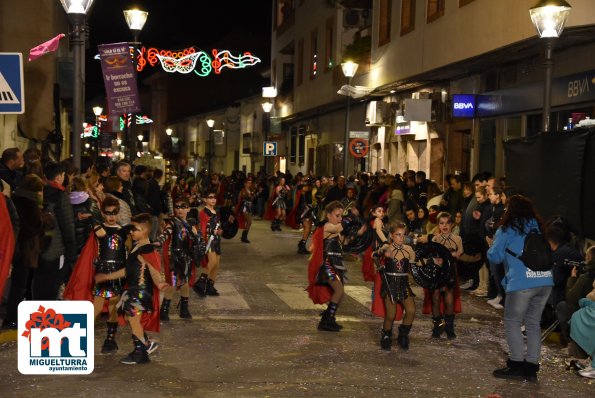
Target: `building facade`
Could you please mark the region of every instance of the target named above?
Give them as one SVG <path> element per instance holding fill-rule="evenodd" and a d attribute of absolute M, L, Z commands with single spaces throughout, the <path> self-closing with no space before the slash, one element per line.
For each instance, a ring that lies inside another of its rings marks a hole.
<path fill-rule="evenodd" d="M 505 167 L 502 145 L 503 140 L 539 133 L 541 123 L 544 73 L 542 52 L 543 47 L 529 16 L 529 9 L 536 4 L 533 0 L 412 0 L 336 1 L 276 0 L 273 5 L 272 48 L 271 60 L 272 82 L 279 90 L 274 112 L 281 119 L 280 146 L 290 172 L 313 172 L 317 174 L 337 174 L 342 172 L 342 155 L 349 153 L 347 172 L 384 169 L 394 174 L 409 169 L 426 171 L 431 178 L 440 182 L 445 174 L 487 171 L 502 177 Z M 595 61 L 591 40 L 595 31 L 595 20 L 588 0 L 569 1 L 572 7 L 565 29 L 555 46 L 552 94 L 552 130 L 561 130 L 572 117 L 577 121 L 593 114 L 593 73 Z M 347 80 L 342 74 L 340 64 L 350 57 L 360 64 L 351 86 L 362 86 L 369 93 L 362 98 L 352 99 L 348 123 L 346 97 L 336 93 Z M 350 132 L 349 145 L 359 133 L 368 132 L 369 149 L 363 158 L 356 158 L 344 147 L 346 130 Z M 461 118 L 453 110 L 455 106 L 469 106 L 457 103 L 459 93 L 471 95 L 475 112 Z"/>

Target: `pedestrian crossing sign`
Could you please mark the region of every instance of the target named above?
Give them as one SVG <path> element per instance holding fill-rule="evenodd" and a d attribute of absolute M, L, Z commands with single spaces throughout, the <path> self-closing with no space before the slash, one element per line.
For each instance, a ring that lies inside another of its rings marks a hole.
<path fill-rule="evenodd" d="M 0 114 L 20 114 L 24 113 L 25 107 L 23 73 L 22 53 L 0 53 Z"/>

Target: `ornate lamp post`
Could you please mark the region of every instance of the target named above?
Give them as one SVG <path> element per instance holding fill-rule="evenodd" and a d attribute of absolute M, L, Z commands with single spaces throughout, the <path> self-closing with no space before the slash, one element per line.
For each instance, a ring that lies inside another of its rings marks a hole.
<path fill-rule="evenodd" d="M 148 12 L 137 9 L 123 10 L 123 12 L 126 22 L 133 35 L 133 42 L 131 43 L 133 47 L 133 63 L 135 72 L 136 72 L 137 62 L 137 48 L 139 44 L 139 36 L 146 22 L 148 16 Z M 130 126 L 128 137 L 131 137 L 135 134 L 136 122 L 134 113 L 131 116 L 132 120 Z M 130 145 L 130 161 L 133 161 L 134 154 L 133 145 Z M 129 143 L 133 140 L 129 139 Z"/>
<path fill-rule="evenodd" d="M 96 117 L 95 124 L 97 127 L 99 136 L 101 133 L 99 117 L 100 117 L 104 109 L 100 106 L 96 106 L 92 108 L 95 116 Z M 96 159 L 98 157 L 99 149 L 99 143 L 101 139 L 98 135 L 98 141 L 96 142 L 95 151 L 95 155 Z"/>
<path fill-rule="evenodd" d="M 84 45 L 85 21 L 86 15 L 93 3 L 93 0 L 59 0 L 68 16 L 69 22 L 73 26 L 73 30 L 70 34 L 70 38 L 73 48 L 74 69 L 73 116 L 73 141 L 72 143 L 75 166 L 80 169 L 81 153 L 81 128 L 84 118 L 84 94 L 83 96 L 85 82 L 84 69 Z"/>
<path fill-rule="evenodd" d="M 263 110 L 266 115 L 264 142 L 268 141 L 268 136 L 270 132 L 270 128 L 271 118 L 270 113 L 274 107 L 274 101 L 277 95 L 277 89 L 272 86 L 267 87 L 262 87 L 262 97 L 266 99 L 266 100 L 262 105 Z M 264 169 L 265 175 L 268 171 L 268 157 L 263 151 L 264 163 Z"/>
<path fill-rule="evenodd" d="M 540 0 L 534 7 L 529 10 L 531 19 L 537 30 L 540 38 L 545 39 L 545 58 L 544 62 L 545 68 L 544 98 L 543 107 L 542 130 L 546 133 L 550 132 L 551 87 L 553 63 L 552 57 L 555 41 L 561 34 L 571 10 L 571 6 L 565 0 Z"/>
<path fill-rule="evenodd" d="M 345 124 L 345 130 L 343 152 L 343 174 L 347 179 L 348 173 L 348 155 L 349 133 L 350 107 L 350 103 L 351 95 L 349 91 L 347 97 L 347 102 Z M 341 65 L 344 76 L 348 78 L 348 85 L 351 86 L 351 82 L 357 70 L 359 65 L 351 61 L 346 61 L 348 62 L 341 63 Z"/>

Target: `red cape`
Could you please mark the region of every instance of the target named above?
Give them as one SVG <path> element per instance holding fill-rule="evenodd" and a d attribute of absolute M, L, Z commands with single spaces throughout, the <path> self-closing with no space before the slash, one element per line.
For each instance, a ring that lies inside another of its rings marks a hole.
<path fill-rule="evenodd" d="M 312 247 L 313 245 L 312 254 L 308 266 L 308 282 L 309 284 L 307 288 L 308 294 L 314 304 L 325 304 L 329 302 L 332 296 L 333 292 L 332 288 L 328 285 L 322 285 L 316 284 L 316 277 L 323 261 L 323 227 L 321 224 L 312 235 Z"/>
<path fill-rule="evenodd" d="M 241 229 L 245 229 L 246 227 L 246 221 L 243 214 L 242 209 L 242 199 L 240 198 L 237 205 L 236 205 L 234 213 L 236 218 L 238 221 L 238 228 Z"/>
<path fill-rule="evenodd" d="M 273 209 L 272 204 L 274 200 L 274 195 L 270 196 L 265 206 L 265 210 L 264 219 L 269 220 L 273 220 L 275 217 L 275 209 Z"/>
<path fill-rule="evenodd" d="M 373 264 L 372 257 L 373 252 L 372 243 L 365 251 L 362 260 L 362 272 L 364 281 L 374 281 L 376 272 Z M 370 223 L 369 227 L 373 229 L 374 222 L 375 218 Z M 374 236 L 376 233 L 374 231 Z"/>
<path fill-rule="evenodd" d="M 298 223 L 296 219 L 296 214 L 298 213 L 299 209 L 298 207 L 300 203 L 300 200 L 303 192 L 302 188 L 296 192 L 296 195 L 293 208 L 292 209 L 287 216 L 285 220 L 285 224 L 290 227 L 294 229 L 298 229 L 299 227 Z"/>
<path fill-rule="evenodd" d="M 384 318 L 385 314 L 385 305 L 384 298 L 381 296 L 382 278 L 379 273 L 376 273 L 374 282 L 373 287 L 373 294 L 372 305 L 371 310 L 374 315 Z M 401 320 L 403 317 L 403 307 L 401 303 L 397 303 L 396 314 L 396 320 Z"/>
<path fill-rule="evenodd" d="M 144 311 L 141 317 L 141 324 L 146 332 L 147 331 L 159 332 L 160 328 L 159 314 L 160 304 L 160 292 L 158 287 L 154 284 L 153 295 L 153 311 L 149 313 Z M 161 272 L 161 265 L 159 257 L 158 252 L 154 250 L 150 253 L 142 254 L 143 258 L 148 262 L 159 272 Z"/>
<path fill-rule="evenodd" d="M 4 288 L 12 263 L 15 245 L 15 238 L 10 217 L 6 203 L 6 199 L 3 194 L 0 193 L 0 236 L 2 237 L 0 240 L 0 303 L 2 300 Z"/>
<path fill-rule="evenodd" d="M 462 313 L 462 306 L 460 290 L 459 285 L 458 276 L 457 274 L 455 285 L 453 292 L 454 304 L 453 302 L 454 313 Z M 423 314 L 432 314 L 432 295 L 429 289 L 424 288 L 424 301 L 422 311 Z M 444 302 L 444 298 L 441 294 L 440 305 L 440 310 L 441 314 L 444 314 L 445 303 Z"/>
<path fill-rule="evenodd" d="M 77 260 L 72 273 L 63 294 L 63 298 L 70 300 L 85 300 L 93 302 L 93 297 L 91 291 L 94 285 L 94 277 L 95 271 L 93 266 L 93 262 L 98 253 L 98 245 L 94 233 L 91 233 Z"/>

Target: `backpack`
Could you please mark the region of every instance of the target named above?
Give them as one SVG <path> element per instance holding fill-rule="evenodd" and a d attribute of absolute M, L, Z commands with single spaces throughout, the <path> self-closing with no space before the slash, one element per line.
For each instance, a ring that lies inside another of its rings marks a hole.
<path fill-rule="evenodd" d="M 517 254 L 507 248 L 506 252 L 522 261 L 526 267 L 533 271 L 550 271 L 552 267 L 551 249 L 543 234 L 541 234 L 537 229 L 532 229 L 525 237 L 523 250 L 521 254 Z"/>

